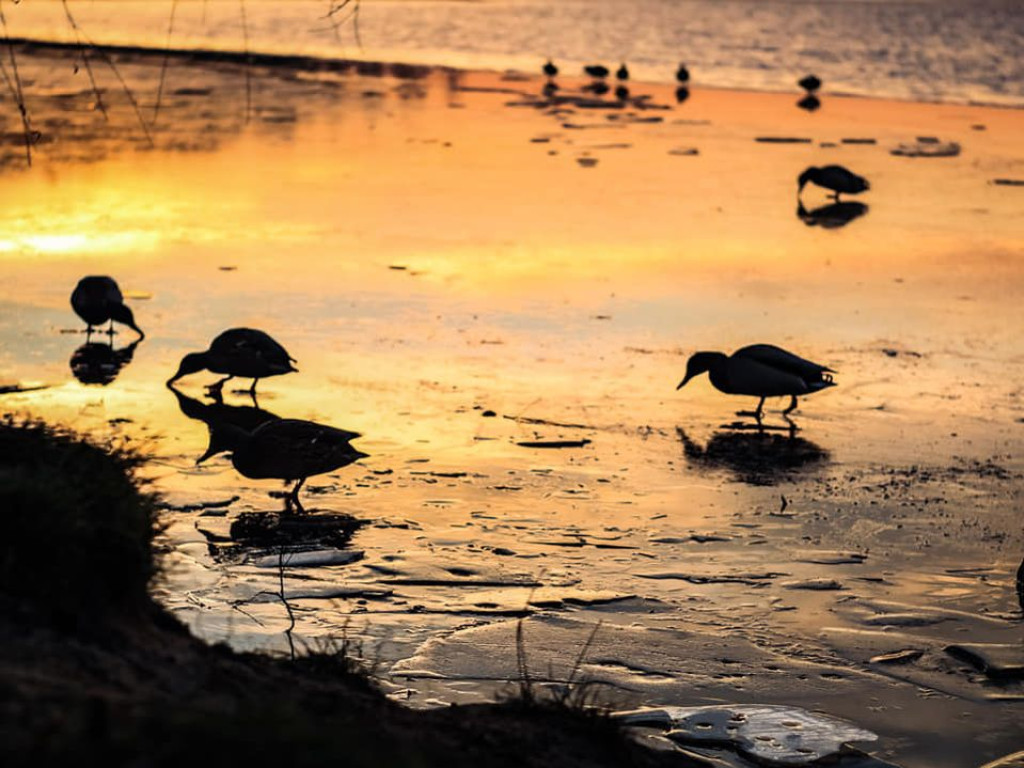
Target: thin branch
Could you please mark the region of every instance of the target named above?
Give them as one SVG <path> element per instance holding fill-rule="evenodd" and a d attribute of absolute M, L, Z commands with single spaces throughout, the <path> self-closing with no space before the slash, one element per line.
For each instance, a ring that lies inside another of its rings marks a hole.
<path fill-rule="evenodd" d="M 89 60 L 87 54 L 87 49 L 82 40 L 82 32 L 75 19 L 66 0 L 62 0 L 62 4 L 68 21 L 75 34 L 76 41 L 84 68 L 85 67 L 90 84 L 96 99 L 96 105 L 102 114 L 105 120 L 109 120 L 107 109 L 103 101 L 102 93 L 98 86 Z"/>
<path fill-rule="evenodd" d="M 170 55 L 170 48 L 177 5 L 177 0 L 172 0 L 171 5 L 166 37 L 165 52 L 161 67 L 159 82 L 153 116 L 153 125 L 155 127 L 159 114 L 169 61 Z"/>
<path fill-rule="evenodd" d="M 284 581 L 285 579 L 284 556 L 284 547 L 279 550 L 278 574 L 279 580 L 280 598 L 286 609 L 290 622 L 289 627 L 284 631 L 289 644 L 291 661 L 295 661 L 296 653 L 294 641 L 292 633 L 296 625 L 296 620 L 294 614 L 290 605 L 286 598 Z"/>
<path fill-rule="evenodd" d="M 339 29 L 351 19 L 353 24 L 353 32 L 358 48 L 363 49 L 359 27 L 359 13 L 361 0 L 341 0 L 339 3 L 334 0 L 329 0 L 329 9 L 325 17 L 329 20 L 335 32 L 336 37 L 340 39 Z M 349 7 L 348 14 L 339 19 L 333 18 Z"/>
<path fill-rule="evenodd" d="M 250 119 L 252 99 L 251 88 L 251 60 L 249 48 L 249 39 L 245 0 L 239 0 L 244 45 L 245 63 L 246 101 L 245 122 L 248 123 Z"/>
<path fill-rule="evenodd" d="M 25 103 L 22 86 L 13 44 L 8 33 L 7 21 L 2 8 L 2 0 L 0 0 L 0 26 L 2 26 L 4 39 L 7 44 L 11 67 L 10 75 L 0 60 L 0 68 L 5 82 L 10 90 L 19 110 L 23 128 L 27 165 L 32 166 L 32 151 L 33 133 L 29 116 Z"/>
<path fill-rule="evenodd" d="M 87 38 L 88 43 L 93 49 L 108 66 L 111 70 L 119 82 L 136 115 L 138 122 L 144 133 L 149 146 L 154 148 L 155 144 L 148 126 L 142 114 L 141 109 L 133 93 L 120 72 L 117 66 L 106 51 L 98 47 Z"/>

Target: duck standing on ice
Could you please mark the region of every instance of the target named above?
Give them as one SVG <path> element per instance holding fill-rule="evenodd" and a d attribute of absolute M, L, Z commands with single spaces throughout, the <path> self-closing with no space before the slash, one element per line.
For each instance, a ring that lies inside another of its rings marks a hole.
<path fill-rule="evenodd" d="M 870 189 L 870 184 L 866 179 L 839 165 L 828 165 L 821 167 L 808 167 L 798 178 L 798 199 L 805 185 L 810 182 L 833 192 L 832 196 L 838 203 L 840 194 L 857 194 Z"/>
<path fill-rule="evenodd" d="M 234 377 L 253 378 L 250 394 L 255 400 L 255 390 L 259 379 L 298 371 L 293 365 L 295 361 L 281 345 L 265 332 L 247 328 L 233 328 L 225 331 L 216 337 L 205 352 L 190 353 L 181 360 L 177 373 L 167 381 L 168 386 L 185 375 L 204 370 L 227 376 L 208 388 L 212 392 L 219 392 L 225 382 Z"/>
<path fill-rule="evenodd" d="M 107 276 L 88 276 L 81 279 L 72 293 L 70 300 L 73 309 L 80 318 L 87 323 L 87 335 L 92 334 L 92 327 L 101 325 L 109 320 L 110 326 L 108 333 L 113 334 L 113 325 L 114 321 L 127 325 L 138 333 L 141 340 L 145 335 L 135 322 L 132 310 L 124 304 L 123 296 L 116 281 Z"/>
<path fill-rule="evenodd" d="M 677 386 L 677 390 L 683 387 L 691 378 L 708 371 L 712 385 L 721 392 L 728 394 L 755 396 L 760 398 L 757 409 L 750 413 L 760 422 L 765 398 L 777 396 L 791 396 L 790 404 L 782 413 L 786 416 L 796 408 L 798 396 L 809 395 L 835 385 L 831 375 L 836 371 L 825 366 L 809 361 L 778 347 L 767 344 L 756 344 L 739 349 L 730 356 L 720 352 L 699 351 L 689 358 L 685 377 Z"/>
<path fill-rule="evenodd" d="M 278 479 L 295 484 L 286 496 L 286 513 L 305 512 L 299 500 L 299 492 L 308 477 L 335 471 L 368 456 L 349 444 L 361 434 L 305 420 L 289 419 L 270 419 L 249 432 L 234 425 L 225 423 L 217 426 L 228 436 L 228 442 L 212 447 L 195 463 L 200 464 L 216 452 L 231 450 L 231 462 L 238 472 L 248 479 Z"/>

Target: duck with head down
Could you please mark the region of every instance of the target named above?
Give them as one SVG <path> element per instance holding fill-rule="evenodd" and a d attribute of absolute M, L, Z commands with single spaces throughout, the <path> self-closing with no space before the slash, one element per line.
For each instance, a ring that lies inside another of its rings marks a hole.
<path fill-rule="evenodd" d="M 838 202 L 840 194 L 858 194 L 870 189 L 870 184 L 865 178 L 839 165 L 829 165 L 821 167 L 809 167 L 798 176 L 798 199 L 805 185 L 810 182 L 820 187 L 830 190 L 834 199 Z"/>
<path fill-rule="evenodd" d="M 293 365 L 295 361 L 279 343 L 263 331 L 246 328 L 234 328 L 223 332 L 212 341 L 207 351 L 187 354 L 181 361 L 177 372 L 166 384 L 172 384 L 183 376 L 203 370 L 227 376 L 209 387 L 210 391 L 219 393 L 224 383 L 234 377 L 253 378 L 250 395 L 255 399 L 256 386 L 259 379 L 298 371 Z"/>
<path fill-rule="evenodd" d="M 88 276 L 81 279 L 72 293 L 70 300 L 73 309 L 80 318 L 87 323 L 87 335 L 92 333 L 92 327 L 101 325 L 109 321 L 110 325 L 109 334 L 114 334 L 113 325 L 115 321 L 128 326 L 137 332 L 141 341 L 145 334 L 136 323 L 131 309 L 125 305 L 122 293 L 116 281 L 107 276 Z"/>
<path fill-rule="evenodd" d="M 730 356 L 720 352 L 705 351 L 696 353 L 689 358 L 685 377 L 676 388 L 680 389 L 695 376 L 708 372 L 713 387 L 726 394 L 757 396 L 761 399 L 752 415 L 761 420 L 765 398 L 776 396 L 791 396 L 790 405 L 782 412 L 786 416 L 796 408 L 798 396 L 809 395 L 835 385 L 832 377 L 833 369 L 807 360 L 773 345 L 757 344 L 739 349 Z"/>

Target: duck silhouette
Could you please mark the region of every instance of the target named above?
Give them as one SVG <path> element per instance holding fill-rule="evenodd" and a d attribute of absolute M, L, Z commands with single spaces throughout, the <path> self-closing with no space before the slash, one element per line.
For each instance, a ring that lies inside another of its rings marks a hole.
<path fill-rule="evenodd" d="M 621 81 L 625 81 L 629 79 L 630 75 L 629 71 L 625 63 L 621 63 L 620 66 L 616 72 L 616 78 Z"/>
<path fill-rule="evenodd" d="M 806 91 L 811 92 L 817 91 L 821 88 L 822 82 L 817 76 L 811 74 L 801 78 L 798 82 L 799 86 Z"/>
<path fill-rule="evenodd" d="M 609 75 L 609 69 L 603 65 L 597 64 L 595 65 L 588 65 L 584 66 L 584 72 L 594 78 L 603 79 Z"/>
<path fill-rule="evenodd" d="M 809 182 L 833 192 L 832 196 L 838 203 L 840 194 L 857 194 L 870 189 L 870 184 L 866 179 L 839 165 L 828 165 L 821 167 L 808 167 L 798 178 L 798 198 L 805 185 Z"/>
<path fill-rule="evenodd" d="M 120 349 L 114 349 L 112 341 L 108 343 L 86 342 L 74 351 L 69 361 L 71 372 L 78 381 L 84 384 L 105 386 L 113 382 L 124 367 L 132 361 L 135 349 L 142 340 L 141 338 Z"/>
<path fill-rule="evenodd" d="M 558 75 L 559 71 L 558 67 L 554 64 L 552 60 L 549 58 L 542 68 L 543 74 L 550 78 L 552 78 Z"/>
<path fill-rule="evenodd" d="M 797 407 L 797 397 L 812 394 L 835 385 L 831 375 L 836 371 L 825 366 L 809 361 L 776 346 L 765 344 L 756 344 L 739 349 L 730 356 L 720 352 L 705 351 L 696 353 L 689 358 L 685 376 L 676 389 L 680 389 L 695 376 L 708 371 L 713 387 L 726 394 L 755 396 L 761 398 L 754 412 L 740 412 L 740 415 L 753 415 L 759 422 L 763 414 L 763 406 L 766 397 L 791 396 L 791 402 L 782 415 L 787 415 Z"/>
<path fill-rule="evenodd" d="M 845 226 L 854 220 L 866 214 L 870 210 L 866 204 L 854 201 L 835 202 L 809 210 L 804 207 L 802 203 L 798 201 L 797 216 L 808 226 L 819 226 L 824 229 L 836 229 Z"/>
<path fill-rule="evenodd" d="M 230 438 L 233 442 L 231 461 L 235 469 L 247 479 L 279 479 L 295 485 L 285 498 L 285 513 L 305 512 L 299 500 L 299 492 L 308 477 L 337 470 L 368 456 L 350 445 L 350 441 L 359 438 L 360 434 L 309 421 L 294 419 L 278 419 L 265 422 L 250 433 L 238 430 Z"/>
<path fill-rule="evenodd" d="M 145 335 L 135 322 L 132 310 L 124 304 L 123 296 L 117 283 L 110 276 L 87 276 L 80 280 L 73 291 L 70 298 L 71 305 L 76 314 L 87 323 L 87 336 L 92 333 L 92 327 L 101 325 L 109 321 L 110 325 L 109 334 L 114 335 L 113 325 L 115 321 L 128 326 L 137 332 L 141 340 Z"/>
<path fill-rule="evenodd" d="M 293 365 L 294 360 L 280 344 L 263 331 L 246 328 L 234 328 L 223 332 L 212 341 L 207 351 L 187 354 L 181 361 L 177 373 L 167 381 L 168 386 L 185 375 L 204 370 L 227 376 L 209 387 L 210 392 L 220 392 L 225 382 L 235 377 L 252 378 L 253 384 L 249 391 L 255 403 L 257 383 L 259 379 L 298 371 Z"/>
<path fill-rule="evenodd" d="M 681 83 L 685 83 L 689 82 L 690 78 L 690 74 L 688 69 L 684 63 L 680 63 L 675 75 L 676 80 Z"/>

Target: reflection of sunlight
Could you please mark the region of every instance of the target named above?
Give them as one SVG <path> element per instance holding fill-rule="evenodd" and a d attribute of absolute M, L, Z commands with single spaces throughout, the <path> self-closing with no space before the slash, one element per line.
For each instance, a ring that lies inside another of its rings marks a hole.
<path fill-rule="evenodd" d="M 25 253 L 50 255 L 117 252 L 153 250 L 160 240 L 157 232 L 133 232 L 104 233 L 46 234 L 29 234 L 0 239 L 0 253 Z"/>

